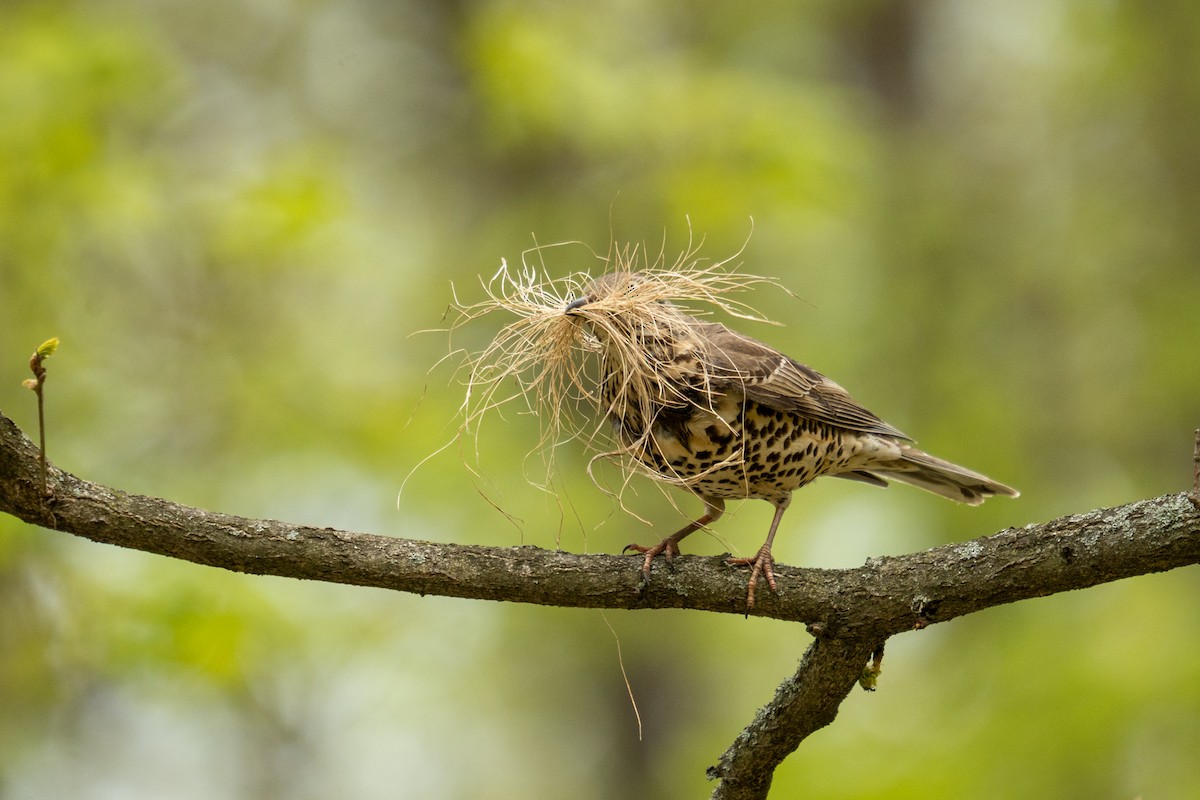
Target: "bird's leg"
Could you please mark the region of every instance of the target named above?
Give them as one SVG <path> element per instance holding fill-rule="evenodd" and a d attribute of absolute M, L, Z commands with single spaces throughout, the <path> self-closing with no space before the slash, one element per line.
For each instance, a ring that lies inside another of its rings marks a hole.
<path fill-rule="evenodd" d="M 649 582 L 652 562 L 655 557 L 662 554 L 669 565 L 675 556 L 680 554 L 679 543 L 683 538 L 695 531 L 706 526 L 720 518 L 724 512 L 724 501 L 718 498 L 702 498 L 705 504 L 704 514 L 700 517 L 655 545 L 649 547 L 636 544 L 627 545 L 621 552 L 633 551 L 645 554 L 642 571 L 644 582 Z"/>
<path fill-rule="evenodd" d="M 774 574 L 774 560 L 771 549 L 780 521 L 790 502 L 790 496 L 785 500 L 776 504 L 776 511 L 766 539 L 764 543 L 753 557 L 741 558 L 731 558 L 726 563 L 733 565 L 752 565 L 752 572 L 748 583 L 747 604 L 747 612 L 753 608 L 755 601 L 755 590 L 760 575 L 764 575 L 771 590 L 775 591 L 777 587 Z"/>

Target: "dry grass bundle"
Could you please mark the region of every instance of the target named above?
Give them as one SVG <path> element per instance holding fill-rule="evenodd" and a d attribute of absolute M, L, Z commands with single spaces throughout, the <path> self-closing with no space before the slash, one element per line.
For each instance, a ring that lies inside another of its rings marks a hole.
<path fill-rule="evenodd" d="M 698 318 L 718 310 L 735 317 L 769 322 L 747 305 L 728 296 L 762 282 L 777 285 L 772 279 L 733 272 L 729 259 L 705 264 L 691 246 L 669 265 L 663 252 L 651 260 L 641 247 L 613 245 L 597 277 L 581 272 L 550 280 L 528 262 L 531 253 L 541 254 L 542 247 L 525 253 L 519 272 L 505 264 L 483 287 L 488 299 L 471 305 L 455 304 L 460 315 L 454 328 L 498 311 L 513 314 L 518 318 L 504 326 L 485 349 L 467 360 L 463 432 L 476 434 L 486 415 L 514 404 L 540 418 L 541 435 L 531 452 L 542 452 L 549 472 L 557 445 L 579 439 L 598 458 L 616 457 L 629 475 L 639 471 L 659 480 L 682 482 L 647 465 L 654 445 L 647 424 L 638 435 L 613 436 L 607 418 L 651 420 L 660 408 L 712 403 L 705 386 L 685 385 L 672 378 L 673 360 L 662 344 L 679 339 Z M 587 304 L 568 313 L 568 305 L 585 298 Z"/>

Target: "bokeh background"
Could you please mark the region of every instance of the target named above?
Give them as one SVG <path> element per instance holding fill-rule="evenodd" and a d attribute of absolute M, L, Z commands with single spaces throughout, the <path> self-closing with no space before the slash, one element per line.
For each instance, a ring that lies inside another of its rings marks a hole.
<path fill-rule="evenodd" d="M 608 552 L 673 529 L 699 505 L 635 482 L 632 501 L 654 529 L 627 516 L 583 474 L 584 455 L 563 449 L 555 497 L 525 483 L 537 421 L 513 414 L 484 428 L 477 478 L 454 446 L 410 471 L 454 437 L 462 391 L 441 332 L 453 284 L 465 301 L 481 298 L 478 282 L 537 243 L 581 242 L 543 252 L 549 274 L 598 269 L 612 239 L 677 254 L 693 236 L 712 260 L 736 254 L 743 270 L 777 277 L 799 297 L 764 291 L 745 298 L 785 327 L 742 326 L 835 378 L 929 450 L 1020 487 L 1023 497 L 965 509 L 904 486 L 883 491 L 835 480 L 805 488 L 787 516 L 775 553 L 785 563 L 839 567 L 1188 487 L 1193 430 L 1200 425 L 1200 6 L 1188 1 L 762 2 L 740 12 L 721 2 L 459 2 L 87 0 L 0 5 L 0 407 L 32 433 L 37 422 L 24 361 L 42 339 L 61 336 L 48 383 L 50 457 L 88 479 L 226 512 L 450 542 Z M 704 772 L 792 670 L 810 639 L 795 624 L 678 612 L 606 612 L 517 607 L 238 575 L 77 540 L 0 517 L 0 798 L 667 798 L 707 796 Z M 1196 567 L 986 612 L 891 641 L 879 692 L 851 694 L 836 723 L 807 742 L 776 774 L 775 795 L 850 798 L 1200 798 L 1200 574 Z M 689 552 L 754 552 L 770 518 L 767 503 L 745 503 Z M 453 346 L 479 349 L 500 323 L 492 318 L 458 332 Z"/>

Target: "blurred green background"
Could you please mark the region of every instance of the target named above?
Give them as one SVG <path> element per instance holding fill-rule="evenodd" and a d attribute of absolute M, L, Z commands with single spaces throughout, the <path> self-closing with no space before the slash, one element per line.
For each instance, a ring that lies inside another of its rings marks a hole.
<path fill-rule="evenodd" d="M 478 280 L 535 244 L 578 240 L 603 253 L 611 238 L 679 252 L 693 232 L 714 260 L 738 251 L 744 270 L 778 277 L 801 298 L 761 291 L 745 298 L 786 327 L 740 326 L 830 375 L 927 449 L 1019 487 L 1023 497 L 966 509 L 904 486 L 882 491 L 836 480 L 805 488 L 787 516 L 775 552 L 783 563 L 839 567 L 1187 487 L 1193 431 L 1200 423 L 1200 7 L 1191 2 L 764 2 L 738 14 L 722 2 L 172 2 L 88 0 L 0 5 L 0 407 L 33 434 L 37 422 L 24 361 L 45 337 L 62 337 L 47 383 L 51 459 L 88 479 L 226 512 L 442 541 L 610 552 L 676 528 L 681 513 L 645 482 L 633 502 L 656 529 L 627 517 L 583 475 L 584 454 L 563 450 L 557 500 L 526 485 L 517 458 L 536 439 L 536 420 L 492 419 L 479 444 L 484 477 L 474 479 L 453 447 L 427 462 L 395 496 L 411 468 L 454 436 L 462 390 L 437 332 L 454 283 L 464 300 L 479 299 Z M 517 607 L 238 575 L 78 540 L 0 518 L 0 798 L 667 798 L 708 796 L 704 773 L 795 665 L 809 639 L 797 625 L 682 612 L 600 612 Z M 878 693 L 852 693 L 834 726 L 814 736 L 777 773 L 774 795 L 843 798 L 1200 798 L 1200 574 L 1195 567 L 990 611 L 892 640 Z M 754 552 L 771 517 L 768 503 L 745 503 L 688 552 Z M 545 254 L 552 275 L 601 266 L 581 244 Z M 499 322 L 464 328 L 454 345 L 479 349 Z M 617 641 L 645 729 L 642 739 L 624 686 Z"/>

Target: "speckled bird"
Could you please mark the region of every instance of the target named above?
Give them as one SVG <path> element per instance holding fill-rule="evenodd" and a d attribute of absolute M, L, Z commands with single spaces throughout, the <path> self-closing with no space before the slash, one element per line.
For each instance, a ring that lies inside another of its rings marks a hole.
<path fill-rule="evenodd" d="M 601 346 L 600 410 L 609 418 L 624 451 L 639 461 L 653 477 L 688 489 L 704 502 L 703 515 L 653 546 L 631 544 L 624 549 L 644 554 L 641 573 L 648 582 L 654 558 L 661 555 L 670 563 L 683 538 L 721 518 L 727 499 L 759 498 L 771 502 L 776 509 L 765 541 L 753 557 L 729 559 L 731 564 L 751 566 L 746 607 L 752 608 L 760 575 L 776 590 L 772 544 L 795 491 L 825 474 L 886 488 L 889 478 L 974 506 L 993 496 L 1018 496 L 1018 491 L 981 474 L 925 453 L 906 435 L 856 402 L 845 389 L 820 373 L 765 344 L 718 323 L 701 320 L 661 299 L 652 316 L 634 315 L 629 321 L 600 301 L 614 293 L 635 291 L 644 278 L 638 273 L 615 272 L 599 277 L 588 286 L 585 295 L 567 304 L 564 313 L 586 324 Z M 644 361 L 630 364 L 631 349 Z"/>

